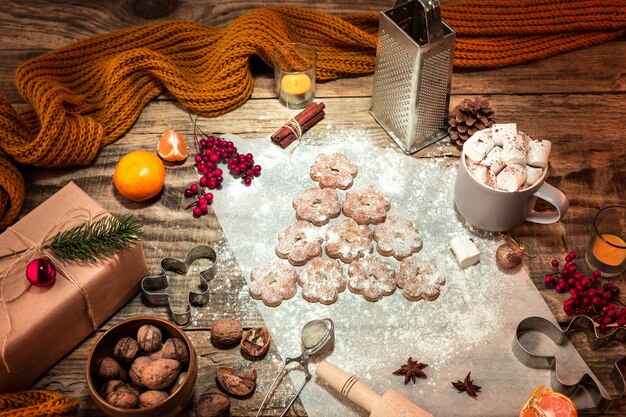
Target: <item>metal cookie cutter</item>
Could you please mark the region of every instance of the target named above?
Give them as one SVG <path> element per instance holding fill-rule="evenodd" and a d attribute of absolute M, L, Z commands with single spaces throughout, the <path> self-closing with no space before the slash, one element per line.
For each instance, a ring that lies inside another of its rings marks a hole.
<path fill-rule="evenodd" d="M 284 363 L 276 377 L 269 388 L 255 417 L 259 417 L 267 401 L 277 386 L 282 377 L 287 365 L 292 362 L 298 362 L 305 372 L 305 379 L 287 405 L 280 417 L 284 417 L 299 395 L 306 384 L 311 378 L 311 374 L 308 369 L 309 358 L 328 347 L 332 347 L 334 343 L 334 322 L 329 318 L 310 321 L 304 325 L 301 334 L 302 353 L 298 357 L 292 358 L 286 358 Z"/>
<path fill-rule="evenodd" d="M 146 277 L 142 279 L 141 284 L 142 291 L 150 303 L 157 305 L 168 305 L 171 314 L 175 323 L 179 326 L 184 326 L 188 324 L 191 318 L 191 305 L 203 305 L 207 303 L 209 299 L 208 284 L 214 277 L 217 257 L 215 252 L 211 247 L 204 245 L 200 245 L 192 248 L 187 254 L 184 261 L 168 257 L 161 259 L 161 265 L 162 271 L 159 275 Z M 188 300 L 185 311 L 177 312 L 173 310 L 169 294 L 165 291 L 169 285 L 167 272 L 174 272 L 185 276 L 192 264 L 197 260 L 203 258 L 208 259 L 212 262 L 211 266 L 199 273 L 200 283 L 200 291 L 190 291 L 188 294 Z"/>
<path fill-rule="evenodd" d="M 552 369 L 552 388 L 571 396 L 579 388 L 584 387 L 591 397 L 597 408 L 602 411 L 608 410 L 626 394 L 626 384 L 620 368 L 626 364 L 626 356 L 615 363 L 610 376 L 618 395 L 613 397 L 601 383 L 596 376 L 578 368 L 568 361 L 567 363 L 560 363 L 557 354 L 550 356 L 534 352 L 532 347 L 527 346 L 521 339 L 524 333 L 533 331 L 542 333 L 550 338 L 559 348 L 569 342 L 567 335 L 576 331 L 582 331 L 587 337 L 592 349 L 599 349 L 612 342 L 619 342 L 626 345 L 626 330 L 622 327 L 607 335 L 598 336 L 593 320 L 586 316 L 576 316 L 564 330 L 545 318 L 539 317 L 529 317 L 519 323 L 513 344 L 513 353 L 520 362 L 529 367 L 539 369 Z"/>

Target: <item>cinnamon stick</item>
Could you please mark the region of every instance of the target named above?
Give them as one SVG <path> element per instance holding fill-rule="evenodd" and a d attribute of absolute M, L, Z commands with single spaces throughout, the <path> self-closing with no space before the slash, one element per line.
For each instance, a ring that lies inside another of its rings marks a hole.
<path fill-rule="evenodd" d="M 324 112 L 323 110 L 325 107 L 324 103 L 316 103 L 314 102 L 309 105 L 294 117 L 295 120 L 300 126 L 302 134 L 304 133 L 324 117 Z M 271 139 L 283 148 L 295 140 L 295 136 L 287 123 L 283 126 L 271 136 Z M 281 143 L 286 140 L 288 143 L 284 145 Z"/>

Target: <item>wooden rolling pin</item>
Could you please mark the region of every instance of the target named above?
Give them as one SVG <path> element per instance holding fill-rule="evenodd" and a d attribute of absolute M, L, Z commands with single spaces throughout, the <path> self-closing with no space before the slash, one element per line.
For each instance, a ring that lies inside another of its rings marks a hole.
<path fill-rule="evenodd" d="M 325 360 L 318 364 L 316 371 L 317 375 L 343 396 L 357 404 L 361 407 L 370 412 L 370 417 L 433 417 L 432 415 L 419 407 L 397 392 L 392 390 L 388 390 L 381 396 L 351 374 L 345 372 Z"/>

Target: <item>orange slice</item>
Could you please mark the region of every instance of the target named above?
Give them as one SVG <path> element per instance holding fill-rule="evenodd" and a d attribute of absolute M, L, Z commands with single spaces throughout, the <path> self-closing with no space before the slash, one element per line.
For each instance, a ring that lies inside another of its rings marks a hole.
<path fill-rule="evenodd" d="M 532 393 L 520 411 L 519 417 L 577 417 L 577 411 L 574 403 L 570 398 L 560 393 L 552 391 L 543 385 L 539 385 Z"/>
<path fill-rule="evenodd" d="M 170 162 L 177 162 L 184 161 L 188 155 L 188 149 L 185 140 L 181 134 L 174 130 L 170 129 L 163 133 L 157 146 L 157 154 L 164 160 Z"/>

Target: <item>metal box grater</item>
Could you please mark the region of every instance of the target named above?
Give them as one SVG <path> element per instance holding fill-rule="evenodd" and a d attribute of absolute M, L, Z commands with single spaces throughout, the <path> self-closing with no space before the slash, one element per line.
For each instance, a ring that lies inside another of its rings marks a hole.
<path fill-rule="evenodd" d="M 447 136 L 446 131 L 455 39 L 455 31 L 441 20 L 438 0 L 400 0 L 392 8 L 381 12 L 371 108 L 370 113 L 406 154 L 411 154 Z"/>

